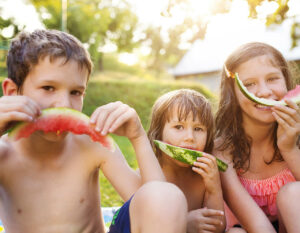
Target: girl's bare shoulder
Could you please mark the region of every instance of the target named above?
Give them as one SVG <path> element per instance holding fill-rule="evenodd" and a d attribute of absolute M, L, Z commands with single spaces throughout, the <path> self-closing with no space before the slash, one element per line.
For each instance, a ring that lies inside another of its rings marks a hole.
<path fill-rule="evenodd" d="M 233 158 L 233 157 L 230 151 L 230 148 L 227 148 L 223 149 L 223 139 L 221 138 L 216 138 L 214 142 L 214 147 L 212 155 L 213 153 L 213 155 L 227 163 L 232 162 Z"/>

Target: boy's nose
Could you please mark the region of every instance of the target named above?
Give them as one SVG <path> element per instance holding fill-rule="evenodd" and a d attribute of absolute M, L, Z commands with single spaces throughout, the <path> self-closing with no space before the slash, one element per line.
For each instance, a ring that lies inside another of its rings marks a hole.
<path fill-rule="evenodd" d="M 187 129 L 186 132 L 186 140 L 193 140 L 194 138 L 194 133 L 192 129 Z"/>
<path fill-rule="evenodd" d="M 55 103 L 55 107 L 62 107 L 69 108 L 73 107 L 71 105 L 71 103 L 69 95 L 65 94 L 64 95 L 60 95 L 56 100 Z"/>

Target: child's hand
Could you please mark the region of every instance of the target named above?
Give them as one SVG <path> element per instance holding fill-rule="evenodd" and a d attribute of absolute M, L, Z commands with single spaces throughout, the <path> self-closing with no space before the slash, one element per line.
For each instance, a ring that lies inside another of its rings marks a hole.
<path fill-rule="evenodd" d="M 272 113 L 278 123 L 277 136 L 277 144 L 281 152 L 281 153 L 293 151 L 292 150 L 297 147 L 297 141 L 299 137 L 300 133 L 300 110 L 298 106 L 293 102 L 289 100 L 285 100 L 288 105 L 289 106 L 274 106 L 273 109 L 273 113 Z"/>
<path fill-rule="evenodd" d="M 125 136 L 130 139 L 134 139 L 140 136 L 146 134 L 142 126 L 139 118 L 135 110 L 127 105 L 119 101 L 111 103 L 102 106 L 97 108 L 92 115 L 90 121 L 93 124 L 95 124 L 95 129 L 103 135 L 110 133 L 114 133 L 120 136 Z"/>
<path fill-rule="evenodd" d="M 31 121 L 41 113 L 40 108 L 37 103 L 30 98 L 25 96 L 2 96 L 0 99 L 0 135 L 4 133 L 9 127 L 11 122 L 18 121 Z"/>
<path fill-rule="evenodd" d="M 216 216 L 222 216 L 224 215 L 223 211 L 211 209 L 207 209 L 206 207 L 204 208 L 191 211 L 188 213 L 187 226 L 187 232 L 190 233 L 214 232 L 219 228 L 217 227 L 222 225 L 222 221 L 216 218 L 213 217 Z"/>
<path fill-rule="evenodd" d="M 216 191 L 216 187 L 221 187 L 221 185 L 219 173 L 215 157 L 209 154 L 205 153 L 203 153 L 203 157 L 198 157 L 196 162 L 194 162 L 194 166 L 192 168 L 195 172 L 201 175 L 204 181 L 206 190 L 207 192 L 212 193 Z"/>

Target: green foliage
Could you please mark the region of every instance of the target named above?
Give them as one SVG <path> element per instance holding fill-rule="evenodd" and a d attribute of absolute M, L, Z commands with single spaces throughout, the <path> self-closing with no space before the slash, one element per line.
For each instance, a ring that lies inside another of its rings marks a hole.
<path fill-rule="evenodd" d="M 78 38 L 82 42 L 87 44 L 90 53 L 96 69 L 102 69 L 102 65 L 103 53 L 98 49 L 109 43 L 114 43 L 119 51 L 131 51 L 137 44 L 137 42 L 133 42 L 133 32 L 137 24 L 137 19 L 136 15 L 132 13 L 124 0 L 117 0 L 114 5 L 112 2 L 105 0 L 88 0 L 84 1 L 78 0 L 69 0 L 67 10 L 67 31 Z M 45 24 L 46 28 L 57 29 L 61 29 L 62 20 L 61 0 L 46 0 L 42 1 L 38 0 L 30 0 L 37 10 L 43 23 Z"/>

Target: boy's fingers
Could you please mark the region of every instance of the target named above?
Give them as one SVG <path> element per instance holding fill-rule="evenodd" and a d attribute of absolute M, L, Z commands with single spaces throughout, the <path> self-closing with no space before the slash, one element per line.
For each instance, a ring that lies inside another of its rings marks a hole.
<path fill-rule="evenodd" d="M 128 106 L 126 105 L 122 105 L 110 114 L 108 119 L 106 121 L 104 126 L 102 130 L 102 134 L 106 134 L 111 131 L 111 127 L 115 125 L 120 121 L 124 121 L 126 118 L 126 114 L 128 110 Z M 117 128 L 116 125 L 115 128 Z"/>
<path fill-rule="evenodd" d="M 209 217 L 216 216 L 224 216 L 224 212 L 220 210 L 210 209 L 205 209 L 207 210 L 203 211 L 203 216 Z"/>

